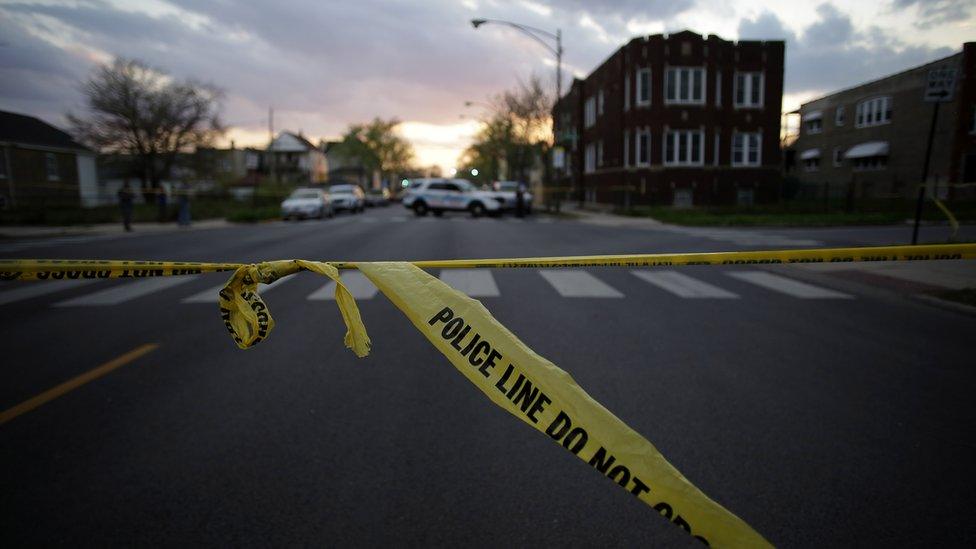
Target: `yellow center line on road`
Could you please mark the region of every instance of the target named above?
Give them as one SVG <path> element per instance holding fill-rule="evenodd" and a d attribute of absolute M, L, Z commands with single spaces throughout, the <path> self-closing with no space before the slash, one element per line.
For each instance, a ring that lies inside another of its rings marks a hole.
<path fill-rule="evenodd" d="M 0 414 L 0 425 L 36 408 L 69 392 L 83 385 L 101 377 L 120 367 L 125 365 L 158 348 L 159 344 L 149 343 L 140 346 L 87 372 L 54 387 L 5 411 Z"/>

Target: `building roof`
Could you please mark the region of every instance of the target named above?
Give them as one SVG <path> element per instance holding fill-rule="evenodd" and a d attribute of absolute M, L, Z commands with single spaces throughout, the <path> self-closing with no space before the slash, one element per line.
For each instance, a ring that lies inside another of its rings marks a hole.
<path fill-rule="evenodd" d="M 273 141 L 270 148 L 276 152 L 302 152 L 317 149 L 314 145 L 300 133 L 297 134 L 289 131 L 282 131 Z"/>
<path fill-rule="evenodd" d="M 0 110 L 0 142 L 6 142 L 18 144 L 84 151 L 91 151 L 87 147 L 77 142 L 67 133 L 35 117 Z"/>

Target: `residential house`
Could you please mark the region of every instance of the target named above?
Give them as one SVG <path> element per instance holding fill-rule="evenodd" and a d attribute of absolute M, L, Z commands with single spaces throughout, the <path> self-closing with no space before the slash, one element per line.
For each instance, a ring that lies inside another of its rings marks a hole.
<path fill-rule="evenodd" d="M 268 155 L 267 164 L 268 171 L 274 174 L 278 181 L 282 181 L 299 185 L 322 184 L 328 180 L 328 165 L 325 153 L 313 144 L 300 133 L 281 132 L 270 143 L 266 153 Z"/>
<path fill-rule="evenodd" d="M 778 199 L 782 180 L 779 142 L 785 43 L 781 41 L 728 41 L 711 34 L 705 38 L 691 31 L 635 38 L 615 52 L 586 78 L 575 80 L 568 93 L 557 102 L 553 112 L 555 143 L 554 165 L 558 186 L 570 187 L 589 203 L 628 207 L 635 204 L 665 204 L 685 207 L 693 205 L 766 202 Z"/>
<path fill-rule="evenodd" d="M 920 185 L 926 185 L 931 192 L 941 197 L 976 197 L 976 189 L 955 184 L 976 181 L 976 42 L 967 42 L 959 53 L 889 76 L 830 94 L 803 104 L 800 108 L 800 132 L 794 144 L 795 162 L 786 169 L 801 181 L 801 191 L 806 197 L 893 198 L 915 198 Z M 931 81 L 934 91 L 951 83 L 940 103 L 936 103 L 929 87 Z M 927 177 L 924 173 L 930 130 L 932 134 L 931 152 Z"/>
<path fill-rule="evenodd" d="M 0 208 L 11 208 L 31 204 L 54 206 L 89 206 L 98 196 L 95 153 L 75 140 L 67 133 L 35 117 L 11 112 L 0 111 Z"/>

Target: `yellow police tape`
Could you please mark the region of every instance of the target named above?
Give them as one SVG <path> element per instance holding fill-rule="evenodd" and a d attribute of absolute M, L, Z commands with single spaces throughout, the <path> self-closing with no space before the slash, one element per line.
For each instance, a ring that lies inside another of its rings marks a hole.
<path fill-rule="evenodd" d="M 371 344 L 354 298 L 339 278 L 339 268 L 359 269 L 405 314 L 415 327 L 494 403 L 541 432 L 699 540 L 718 547 L 762 547 L 771 545 L 757 531 L 707 496 L 681 475 L 650 442 L 589 396 L 568 373 L 534 352 L 503 326 L 482 305 L 425 272 L 421 268 L 467 268 L 714 265 L 958 259 L 976 259 L 976 244 L 958 244 L 766 251 L 624 255 L 402 262 L 325 262 L 298 260 L 269 261 L 256 264 L 79 260 L 0 260 L 0 280 L 29 280 L 156 277 L 234 270 L 234 274 L 219 293 L 220 313 L 237 346 L 245 349 L 267 338 L 275 324 L 257 289 L 258 283 L 269 283 L 300 271 L 316 272 L 336 282 L 335 298 L 347 328 L 344 343 L 360 357 L 368 355 Z"/>

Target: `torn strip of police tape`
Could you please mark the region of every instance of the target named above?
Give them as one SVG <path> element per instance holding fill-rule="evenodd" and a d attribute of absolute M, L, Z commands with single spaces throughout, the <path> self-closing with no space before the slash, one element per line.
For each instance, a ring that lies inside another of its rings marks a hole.
<path fill-rule="evenodd" d="M 976 244 L 959 244 L 746 252 L 694 253 L 402 262 L 327 262 L 296 260 L 273 261 L 254 264 L 133 261 L 0 260 L 0 280 L 24 280 L 156 277 L 233 270 L 233 275 L 219 294 L 220 313 L 237 346 L 245 349 L 267 338 L 275 324 L 256 287 L 260 283 L 269 283 L 300 271 L 312 271 L 335 281 L 335 298 L 347 328 L 344 343 L 360 357 L 368 355 L 371 344 L 354 298 L 339 278 L 339 268 L 361 270 L 407 317 L 418 330 L 467 378 L 497 405 L 544 434 L 702 542 L 718 547 L 759 547 L 771 545 L 748 524 L 705 495 L 672 466 L 650 442 L 589 396 L 568 373 L 534 352 L 496 320 L 481 303 L 457 291 L 421 269 L 467 268 L 718 265 L 957 259 L 976 259 Z"/>

